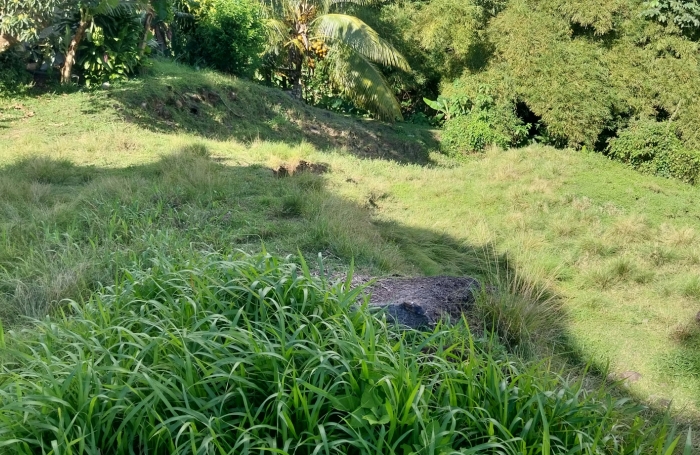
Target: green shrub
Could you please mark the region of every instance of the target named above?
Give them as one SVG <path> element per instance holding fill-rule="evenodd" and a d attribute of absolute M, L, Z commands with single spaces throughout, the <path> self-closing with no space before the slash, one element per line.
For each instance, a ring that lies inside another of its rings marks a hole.
<path fill-rule="evenodd" d="M 495 145 L 505 149 L 514 146 L 522 145 L 527 138 L 530 126 L 517 117 L 512 103 L 504 103 L 496 104 L 490 93 L 490 87 L 482 86 L 473 100 L 465 100 L 458 103 L 452 102 L 446 98 L 437 99 L 441 104 L 447 106 L 455 105 L 466 106 L 466 115 L 461 115 L 461 109 L 451 108 L 456 112 L 451 116 L 447 116 L 442 135 L 442 146 L 444 151 L 449 154 L 458 154 L 479 152 L 491 145 Z M 435 102 L 430 105 L 436 106 Z"/>
<path fill-rule="evenodd" d="M 608 151 L 609 156 L 617 160 L 627 163 L 644 172 L 660 176 L 677 178 L 685 182 L 693 184 L 697 182 L 700 177 L 700 153 L 685 148 L 672 123 L 663 123 L 652 121 L 641 121 L 633 124 L 628 128 L 624 130 L 615 138 L 610 141 Z"/>
<path fill-rule="evenodd" d="M 108 15 L 99 15 L 94 18 L 93 24 L 81 44 L 78 57 L 78 65 L 88 86 L 109 81 L 124 80 L 133 75 L 142 63 L 142 58 L 139 52 L 139 46 L 143 31 L 143 27 L 138 16 L 129 11 L 123 10 L 117 10 Z"/>
<path fill-rule="evenodd" d="M 442 135 L 442 147 L 447 153 L 452 155 L 477 152 L 483 151 L 488 146 L 495 144 L 502 144 L 508 141 L 503 137 L 498 135 L 487 120 L 485 120 L 481 114 L 470 114 L 452 119 L 446 122 Z"/>
<path fill-rule="evenodd" d="M 665 24 L 673 24 L 681 29 L 700 30 L 700 4 L 696 1 L 660 0 L 648 0 L 644 2 L 645 9 L 642 16 L 659 21 L 658 22 Z"/>
<path fill-rule="evenodd" d="M 250 74 L 257 62 L 266 42 L 265 28 L 259 3 L 253 0 L 207 0 L 200 3 L 200 7 L 192 11 L 194 18 L 194 22 L 181 21 L 179 28 L 181 36 L 176 39 L 175 51 L 179 57 L 191 64 L 206 66 L 228 73 L 241 76 Z"/>
<path fill-rule="evenodd" d="M 437 327 L 433 333 L 398 332 L 357 302 L 358 291 L 349 291 L 347 282 L 332 286 L 311 275 L 308 268 L 266 255 L 240 257 L 192 257 L 175 264 L 157 258 L 148 272 L 127 273 L 116 286 L 102 290 L 84 305 L 72 303 L 73 317 L 41 320 L 24 332 L 0 336 L 0 442 L 4 454 L 54 453 L 89 454 L 241 454 L 271 452 L 289 454 L 530 453 L 546 453 L 619 454 L 636 453 L 663 454 L 674 438 L 667 425 L 650 426 L 644 422 L 638 406 L 612 397 L 604 389 L 585 391 L 581 381 L 569 382 L 540 365 L 524 365 L 490 342 L 471 339 L 467 326 Z"/>
<path fill-rule="evenodd" d="M 0 54 L 0 97 L 20 94 L 25 91 L 27 87 L 32 81 L 32 77 L 26 70 L 26 62 L 20 55 L 13 51 L 7 51 Z"/>

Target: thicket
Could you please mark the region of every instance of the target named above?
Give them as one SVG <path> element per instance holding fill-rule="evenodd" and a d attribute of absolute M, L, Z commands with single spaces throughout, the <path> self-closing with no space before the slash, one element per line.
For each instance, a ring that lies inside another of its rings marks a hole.
<path fill-rule="evenodd" d="M 26 64 L 23 57 L 12 51 L 0 53 L 0 97 L 7 96 L 16 95 L 23 92 L 31 81 L 31 76 L 25 71 Z"/>
<path fill-rule="evenodd" d="M 673 177 L 692 184 L 700 182 L 700 152 L 687 149 L 679 137 L 672 124 L 649 121 L 635 122 L 628 128 L 622 131 L 619 136 L 610 141 L 608 152 L 611 157 L 629 164 L 643 172 L 668 177 Z"/>
<path fill-rule="evenodd" d="M 215 255 L 172 258 L 156 257 L 148 271 L 125 272 L 116 285 L 100 290 L 86 304 L 71 303 L 72 316 L 37 321 L 32 329 L 0 339 L 0 445 L 7 454 L 53 453 L 90 454 L 241 454 L 271 451 L 282 454 L 391 454 L 546 453 L 671 454 L 680 440 L 667 425 L 652 426 L 644 422 L 637 406 L 609 395 L 604 388 L 588 392 L 579 381 L 569 381 L 539 365 L 528 366 L 509 356 L 492 340 L 475 340 L 463 323 L 451 328 L 440 326 L 430 333 L 396 331 L 383 316 L 358 303 L 360 289 L 350 289 L 350 280 L 333 285 L 312 275 L 303 260 L 283 260 L 265 255 L 224 257 Z"/>
<path fill-rule="evenodd" d="M 231 74 L 239 75 L 250 75 L 255 69 L 266 42 L 266 31 L 263 20 L 261 7 L 258 0 L 206 0 L 190 6 L 184 3 L 179 7 L 187 14 L 180 14 L 173 24 L 174 41 L 172 51 L 176 59 L 195 65 L 208 67 Z"/>
<path fill-rule="evenodd" d="M 700 150 L 700 48 L 698 42 L 700 8 L 696 2 L 617 0 L 613 1 L 527 0 L 492 1 L 482 0 L 437 0 L 429 2 L 404 0 L 383 8 L 384 25 L 403 29 L 395 37 L 420 49 L 426 59 L 415 71 L 438 71 L 441 97 L 453 100 L 463 99 L 476 100 L 483 85 L 491 87 L 497 109 L 507 106 L 529 127 L 528 136 L 533 141 L 605 151 L 610 140 L 639 122 L 668 121 L 686 150 Z M 447 122 L 446 129 L 464 132 L 464 142 L 499 142 L 498 125 L 455 118 Z M 446 130 L 448 142 L 453 142 L 452 133 Z M 472 138 L 476 129 L 480 131 L 477 139 Z M 508 128 L 507 118 L 501 128 Z"/>
<path fill-rule="evenodd" d="M 88 30 L 86 39 L 82 41 L 78 56 L 78 67 L 85 83 L 89 86 L 109 81 L 124 80 L 134 75 L 145 59 L 139 49 L 143 27 L 139 16 L 130 11 L 124 10 L 118 10 L 111 14 L 98 15 L 94 18 L 92 27 Z"/>

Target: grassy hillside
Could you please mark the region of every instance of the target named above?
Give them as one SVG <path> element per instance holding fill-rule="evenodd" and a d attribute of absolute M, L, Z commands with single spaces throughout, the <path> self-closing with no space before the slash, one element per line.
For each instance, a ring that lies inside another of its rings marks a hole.
<path fill-rule="evenodd" d="M 630 385 L 631 393 L 661 410 L 672 400 L 673 410 L 697 420 L 700 405 L 700 326 L 694 320 L 700 308 L 700 210 L 698 189 L 675 181 L 645 176 L 599 155 L 542 147 L 489 153 L 458 163 L 430 151 L 434 146 L 432 133 L 406 125 L 388 126 L 337 116 L 292 102 L 285 94 L 209 73 L 158 62 L 147 77 L 103 91 L 45 95 L 0 102 L 0 313 L 4 326 L 19 324 L 21 315 L 42 316 L 64 298 L 84 298 L 101 283 L 110 284 L 123 266 L 148 267 L 156 257 L 184 258 L 191 252 L 259 251 L 262 244 L 274 254 L 323 254 L 330 269 L 344 271 L 354 258 L 359 271 L 374 274 L 474 275 L 495 280 L 502 273 L 522 277 L 505 306 L 537 304 L 530 283 L 544 286 L 561 302 L 561 337 L 543 340 L 546 345 L 603 368 L 609 361 L 612 373 L 639 372 L 642 379 Z M 300 173 L 291 178 L 277 178 L 271 169 L 293 168 L 302 161 L 327 165 L 329 173 Z M 498 268 L 507 257 L 510 270 Z"/>

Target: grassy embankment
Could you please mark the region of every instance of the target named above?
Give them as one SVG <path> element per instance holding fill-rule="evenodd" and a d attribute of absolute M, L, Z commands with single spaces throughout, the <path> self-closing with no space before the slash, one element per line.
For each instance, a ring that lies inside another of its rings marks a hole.
<path fill-rule="evenodd" d="M 434 145 L 428 132 L 406 126 L 378 126 L 295 105 L 283 94 L 211 74 L 158 64 L 154 75 L 105 92 L 52 95 L 3 102 L 0 115 L 0 311 L 5 326 L 16 324 L 20 315 L 42 316 L 62 298 L 84 298 L 101 283 L 112 283 L 120 268 L 133 263 L 146 267 L 155 256 L 186 257 L 192 251 L 257 251 L 263 241 L 268 251 L 279 254 L 323 252 L 332 267 L 343 269 L 354 256 L 358 269 L 375 274 L 468 274 L 493 276 L 495 251 L 508 257 L 514 273 L 528 281 L 542 283 L 561 297 L 565 345 L 574 355 L 603 365 L 610 360 L 612 372 L 637 371 L 643 378 L 631 386 L 632 393 L 660 408 L 673 399 L 673 408 L 696 419 L 700 408 L 700 331 L 694 318 L 700 307 L 700 210 L 697 188 L 669 180 L 644 176 L 600 156 L 538 147 L 490 153 L 463 163 L 449 162 L 427 151 Z M 323 176 L 306 174 L 278 180 L 268 168 L 301 160 L 328 163 L 331 171 Z"/>

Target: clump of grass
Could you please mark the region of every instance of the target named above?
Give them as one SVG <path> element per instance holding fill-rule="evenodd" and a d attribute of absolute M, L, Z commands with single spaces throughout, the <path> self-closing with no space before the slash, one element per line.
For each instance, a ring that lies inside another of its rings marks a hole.
<path fill-rule="evenodd" d="M 181 153 L 192 156 L 197 157 L 204 158 L 208 158 L 211 156 L 210 152 L 205 144 L 201 143 L 194 143 L 185 146 L 181 149 Z"/>
<path fill-rule="evenodd" d="M 612 225 L 609 234 L 611 238 L 619 242 L 640 242 L 649 238 L 651 234 L 648 221 L 644 216 L 638 215 L 631 215 L 633 216 L 619 217 Z"/>
<path fill-rule="evenodd" d="M 486 279 L 487 284 L 477 298 L 477 309 L 481 319 L 485 321 L 487 329 L 496 331 L 511 349 L 527 355 L 532 354 L 535 349 L 550 346 L 560 336 L 563 319 L 559 298 L 548 290 L 546 279 L 532 279 L 513 269 L 496 265 Z"/>
<path fill-rule="evenodd" d="M 651 427 L 639 415 L 643 408 L 611 396 L 606 389 L 586 390 L 581 381 L 567 381 L 541 364 L 527 366 L 471 337 L 466 326 L 438 327 L 433 333 L 393 332 L 383 319 L 356 304 L 360 289 L 350 290 L 349 281 L 333 285 L 311 275 L 302 258 L 301 266 L 264 254 L 258 256 L 182 256 L 175 263 L 156 257 L 149 270 L 125 273 L 115 286 L 101 290 L 85 304 L 71 303 L 75 317 L 40 320 L 33 329 L 0 338 L 0 446 L 7 455 L 37 453 L 106 454 L 244 454 L 271 451 L 281 454 L 532 453 L 568 453 L 573 446 L 582 454 L 670 453 L 678 440 L 665 422 Z"/>
<path fill-rule="evenodd" d="M 592 286 L 602 290 L 609 289 L 621 283 L 630 282 L 634 282 L 638 284 L 645 284 L 651 282 L 654 278 L 654 272 L 643 267 L 629 257 L 618 257 L 601 266 L 594 267 L 585 274 L 584 279 L 584 284 L 588 286 Z"/>
<path fill-rule="evenodd" d="M 693 276 L 684 283 L 682 291 L 684 296 L 699 300 L 700 302 L 700 276 Z"/>
<path fill-rule="evenodd" d="M 83 184 L 89 182 L 94 176 L 94 168 L 88 167 L 80 167 L 68 160 L 62 159 L 58 160 L 52 159 L 42 156 L 34 156 L 25 159 L 16 164 L 15 168 L 18 173 L 25 176 L 26 180 L 42 184 L 67 185 Z"/>
<path fill-rule="evenodd" d="M 293 191 L 288 194 L 284 195 L 281 200 L 280 215 L 283 217 L 298 217 L 302 215 L 306 204 L 305 195 L 299 191 Z"/>

